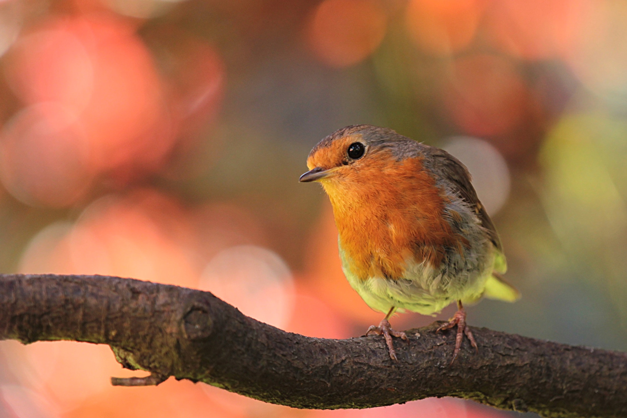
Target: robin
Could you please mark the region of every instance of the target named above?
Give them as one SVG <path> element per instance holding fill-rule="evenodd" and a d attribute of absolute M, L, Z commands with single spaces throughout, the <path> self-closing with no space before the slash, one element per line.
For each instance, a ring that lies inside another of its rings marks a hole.
<path fill-rule="evenodd" d="M 458 309 L 454 316 L 435 332 L 447 330 L 457 326 L 456 342 L 451 363 L 457 358 L 465 334 L 473 347 L 478 350 L 473 334 L 467 326 L 464 304 L 477 301 L 483 296 L 512 302 L 519 298 L 519 292 L 503 280 L 507 265 L 500 240 L 494 225 L 473 188 L 469 172 L 461 162 L 444 150 L 416 142 L 390 129 L 367 125 L 355 125 L 339 129 L 319 142 L 311 151 L 307 160 L 308 171 L 299 178 L 301 182 L 320 182 L 330 199 L 339 236 L 339 250 L 344 273 L 350 284 L 371 308 L 387 314 L 378 326 L 371 326 L 365 335 L 376 334 L 384 336 L 391 359 L 397 360 L 392 337 L 408 340 L 406 334 L 392 329 L 388 319 L 396 312 L 410 311 L 433 316 L 455 300 Z"/>

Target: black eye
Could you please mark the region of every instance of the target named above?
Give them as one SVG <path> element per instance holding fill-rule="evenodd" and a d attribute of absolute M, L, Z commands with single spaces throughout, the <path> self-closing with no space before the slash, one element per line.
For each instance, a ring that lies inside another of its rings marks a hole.
<path fill-rule="evenodd" d="M 364 155 L 365 151 L 365 145 L 359 142 L 354 142 L 356 143 L 353 143 L 348 147 L 347 154 L 351 159 L 356 160 L 360 158 Z"/>

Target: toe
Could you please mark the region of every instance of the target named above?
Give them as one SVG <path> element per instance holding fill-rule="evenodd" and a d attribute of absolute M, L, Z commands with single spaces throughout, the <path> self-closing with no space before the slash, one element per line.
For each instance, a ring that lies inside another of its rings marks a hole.
<path fill-rule="evenodd" d="M 437 328 L 436 333 L 439 332 L 448 330 L 456 326 L 459 322 L 459 318 L 455 317 L 453 317 L 446 323 Z"/>
<path fill-rule="evenodd" d="M 378 326 L 370 326 L 366 332 L 366 336 L 373 334 L 379 335 L 383 335 L 389 352 L 390 358 L 395 361 L 398 361 L 393 344 L 393 337 L 400 338 L 406 341 L 408 340 L 407 335 L 403 332 L 398 332 L 393 330 L 388 320 L 384 318 Z"/>
<path fill-rule="evenodd" d="M 390 334 L 395 337 L 397 338 L 401 338 L 403 340 L 407 341 L 408 339 L 408 338 L 405 332 L 400 332 L 390 329 Z"/>
<path fill-rule="evenodd" d="M 395 361 L 398 361 L 393 344 L 392 336 L 388 333 L 384 332 L 385 341 L 388 348 L 389 354 L 391 359 Z"/>
<path fill-rule="evenodd" d="M 469 340 L 473 348 L 478 352 L 478 346 L 470 329 L 466 326 L 464 329 L 464 332 L 467 337 Z"/>
<path fill-rule="evenodd" d="M 466 312 L 460 309 L 455 314 L 449 322 L 444 324 L 437 329 L 436 332 L 447 330 L 457 326 L 457 330 L 455 342 L 455 347 L 450 365 L 451 363 L 452 365 L 457 358 L 463 344 L 464 334 L 478 353 L 478 346 L 471 331 L 466 324 Z"/>
<path fill-rule="evenodd" d="M 373 325 L 371 326 L 370 326 L 366 332 L 365 336 L 368 336 L 372 334 L 381 335 L 383 334 L 382 328 Z"/>

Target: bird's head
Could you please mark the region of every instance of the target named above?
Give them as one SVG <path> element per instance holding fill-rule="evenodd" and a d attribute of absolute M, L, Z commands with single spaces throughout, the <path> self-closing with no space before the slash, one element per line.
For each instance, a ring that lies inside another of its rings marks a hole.
<path fill-rule="evenodd" d="M 401 209 L 409 207 L 427 198 L 440 201 L 432 179 L 423 168 L 423 145 L 397 133 L 391 129 L 367 125 L 354 125 L 337 130 L 319 142 L 311 151 L 307 160 L 308 171 L 299 178 L 301 182 L 319 182 L 329 197 L 333 206 L 336 222 L 354 220 L 356 210 L 366 218 L 378 217 L 391 208 Z"/>
<path fill-rule="evenodd" d="M 397 133 L 390 129 L 367 125 L 354 125 L 337 130 L 319 142 L 311 151 L 307 160 L 308 171 L 299 177 L 301 182 L 320 182 L 329 195 L 350 192 L 361 189 L 366 185 L 375 187 L 384 184 L 389 181 L 395 181 L 392 174 L 399 167 L 399 163 L 406 158 L 419 156 L 416 142 Z"/>
<path fill-rule="evenodd" d="M 366 173 L 376 168 L 382 160 L 390 160 L 386 163 L 391 164 L 393 160 L 400 160 L 404 157 L 401 153 L 412 148 L 408 143 L 415 143 L 410 139 L 402 136 L 390 129 L 367 125 L 354 125 L 337 130 L 319 142 L 311 151 L 307 160 L 308 171 L 300 177 L 300 182 L 310 182 L 315 181 L 325 184 L 358 180 L 359 173 Z"/>

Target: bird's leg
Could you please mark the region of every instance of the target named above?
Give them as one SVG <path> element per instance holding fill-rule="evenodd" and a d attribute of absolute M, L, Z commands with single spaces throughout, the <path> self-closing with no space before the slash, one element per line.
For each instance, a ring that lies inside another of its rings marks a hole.
<path fill-rule="evenodd" d="M 466 314 L 463 308 L 462 301 L 457 301 L 458 309 L 454 316 L 449 321 L 449 322 L 439 327 L 436 332 L 444 331 L 457 326 L 456 342 L 452 360 L 451 359 L 451 364 L 455 361 L 461 348 L 464 334 L 465 334 L 474 348 L 478 353 L 478 347 L 471 331 L 466 325 Z"/>
<path fill-rule="evenodd" d="M 383 335 L 387 345 L 389 352 L 390 358 L 395 361 L 398 361 L 393 345 L 392 337 L 400 338 L 406 341 L 409 340 L 404 332 L 398 332 L 393 330 L 388 320 L 388 319 L 393 313 L 396 307 L 392 307 L 387 314 L 384 319 L 380 323 L 378 327 L 373 325 L 369 327 L 366 333 L 366 336 L 371 335 L 370 334 Z"/>

